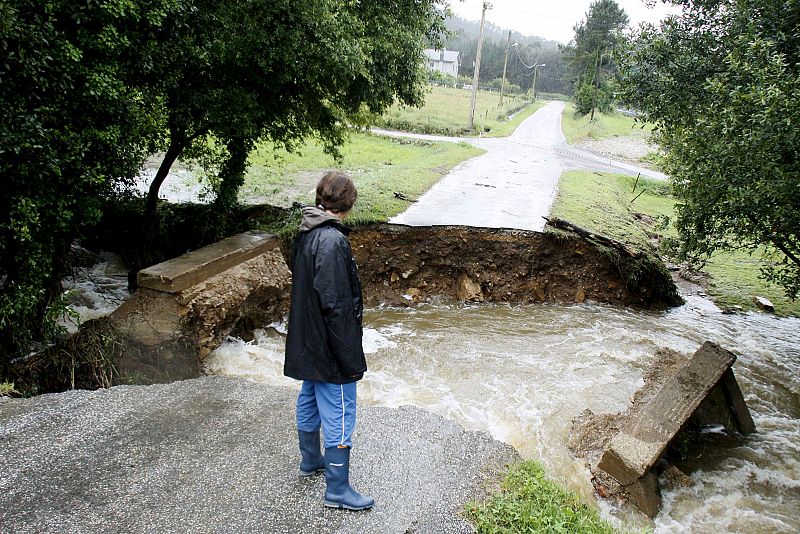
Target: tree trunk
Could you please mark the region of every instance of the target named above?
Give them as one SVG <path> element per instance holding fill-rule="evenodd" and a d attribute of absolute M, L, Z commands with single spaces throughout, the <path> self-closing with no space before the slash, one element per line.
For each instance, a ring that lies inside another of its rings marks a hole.
<path fill-rule="evenodd" d="M 639 254 L 630 248 L 624 243 L 603 235 L 590 231 L 563 219 L 555 218 L 550 218 L 544 217 L 547 222 L 547 225 L 564 230 L 570 231 L 578 235 L 584 239 L 605 245 L 615 249 L 629 257 L 635 257 Z"/>
<path fill-rule="evenodd" d="M 148 192 L 145 213 L 145 221 L 154 221 L 156 216 L 159 190 L 167 176 L 171 167 L 184 148 L 184 144 L 172 137 L 164 158 L 151 184 Z"/>

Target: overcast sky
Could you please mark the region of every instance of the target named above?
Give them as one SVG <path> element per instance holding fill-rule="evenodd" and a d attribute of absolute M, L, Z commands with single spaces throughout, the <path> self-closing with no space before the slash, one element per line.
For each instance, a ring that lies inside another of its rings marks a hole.
<path fill-rule="evenodd" d="M 579 21 L 585 19 L 591 0 L 490 0 L 491 9 L 487 10 L 487 20 L 504 29 L 510 29 L 526 35 L 533 35 L 565 43 L 571 40 L 574 35 L 573 26 Z M 653 8 L 648 8 L 642 0 L 617 0 L 618 4 L 623 8 L 630 18 L 629 24 L 635 28 L 641 21 L 656 22 L 670 13 L 677 13 L 678 10 L 659 1 Z M 470 20 L 480 21 L 482 0 L 450 0 L 451 9 L 457 16 Z"/>

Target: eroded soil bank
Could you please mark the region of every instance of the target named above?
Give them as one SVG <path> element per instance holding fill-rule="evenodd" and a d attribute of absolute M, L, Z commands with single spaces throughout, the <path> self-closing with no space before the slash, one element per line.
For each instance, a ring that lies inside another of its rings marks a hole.
<path fill-rule="evenodd" d="M 406 304 L 441 297 L 485 302 L 581 302 L 585 300 L 649 308 L 665 308 L 683 303 L 670 276 L 658 258 L 644 254 L 628 256 L 612 248 L 568 232 L 538 232 L 504 229 L 491 229 L 453 226 L 412 227 L 400 225 L 379 224 L 356 228 L 349 237 L 359 266 L 366 301 L 371 304 Z"/>

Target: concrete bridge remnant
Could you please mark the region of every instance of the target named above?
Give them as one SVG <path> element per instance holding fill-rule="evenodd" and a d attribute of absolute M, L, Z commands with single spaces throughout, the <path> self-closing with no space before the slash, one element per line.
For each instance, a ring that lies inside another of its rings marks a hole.
<path fill-rule="evenodd" d="M 586 300 L 651 308 L 674 306 L 682 302 L 669 274 L 659 260 L 627 252 L 621 255 L 601 241 L 568 231 L 546 232 L 454 226 L 414 227 L 389 224 L 375 224 L 355 227 L 349 238 L 360 269 L 366 303 L 409 304 L 439 298 L 481 302 L 582 302 Z M 285 255 L 288 251 L 275 236 L 250 230 L 138 272 L 139 291 L 109 317 L 135 349 L 118 364 L 123 374 L 143 374 L 148 381 L 162 382 L 199 376 L 204 358 L 232 333 L 246 338 L 253 329 L 283 318 L 288 310 L 291 279 Z"/>
<path fill-rule="evenodd" d="M 139 289 L 133 297 L 111 314 L 110 318 L 136 350 L 129 351 L 132 356 L 119 362 L 122 371 L 157 383 L 199 376 L 203 359 L 233 333 L 245 336 L 255 328 L 281 318 L 287 310 L 291 276 L 281 251 L 279 241 L 274 235 L 257 231 L 248 231 L 139 271 L 137 278 Z"/>
<path fill-rule="evenodd" d="M 649 517 L 655 517 L 661 506 L 659 476 L 678 477 L 690 484 L 691 480 L 672 463 L 698 443 L 693 437 L 711 425 L 721 425 L 729 435 L 742 436 L 755 432 L 755 426 L 731 367 L 736 359 L 735 354 L 707 341 L 689 358 L 672 351 L 659 351 L 652 367 L 645 376 L 645 384 L 633 397 L 628 412 L 614 415 L 596 415 L 587 410 L 573 421 L 573 432 L 570 438 L 570 447 L 576 455 L 586 459 L 592 473 L 595 488 L 601 496 L 627 499 Z"/>

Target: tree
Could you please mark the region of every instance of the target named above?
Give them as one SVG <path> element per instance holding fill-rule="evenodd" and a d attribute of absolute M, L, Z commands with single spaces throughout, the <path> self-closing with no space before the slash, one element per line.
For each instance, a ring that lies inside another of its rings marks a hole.
<path fill-rule="evenodd" d="M 697 2 L 675 2 L 683 7 L 683 15 L 664 21 L 658 29 L 644 25 L 630 44 L 621 66 L 625 98 L 643 111 L 644 119 L 656 125 L 655 139 L 667 153 L 665 164 L 679 201 L 677 225 L 681 235 L 681 252 L 685 258 L 704 258 L 719 250 L 746 249 L 752 253 L 762 248 L 766 262 L 762 275 L 784 287 L 788 296 L 795 299 L 800 288 L 800 87 L 800 4 L 794 1 L 780 2 L 769 0 L 712 0 Z"/>
<path fill-rule="evenodd" d="M 575 25 L 575 38 L 565 49 L 566 60 L 572 67 L 575 80 L 574 99 L 578 112 L 583 114 L 590 113 L 593 120 L 595 108 L 599 105 L 603 111 L 611 108 L 611 90 L 607 81 L 602 78 L 604 73 L 613 74 L 616 70 L 612 55 L 621 40 L 621 33 L 628 23 L 628 16 L 614 0 L 597 0 L 591 4 L 585 20 Z"/>
<path fill-rule="evenodd" d="M 422 52 L 427 39 L 436 42 L 443 29 L 443 13 L 439 8 L 439 0 L 406 0 L 343 2 L 332 0 L 226 0 L 194 0 L 195 8 L 179 26 L 182 30 L 160 67 L 162 82 L 158 88 L 165 106 L 169 138 L 161 165 L 151 185 L 147 203 L 147 216 L 155 216 L 159 189 L 174 161 L 183 154 L 190 157 L 206 154 L 212 143 L 221 149 L 216 157 L 223 171 L 217 183 L 218 199 L 223 204 L 233 202 L 244 175 L 248 150 L 258 140 L 267 139 L 290 150 L 311 135 L 321 139 L 329 152 L 335 153 L 350 126 L 366 124 L 364 110 L 381 114 L 396 99 L 407 105 L 420 105 L 426 73 L 422 66 Z M 228 158 L 236 159 L 239 163 L 225 163 Z"/>
<path fill-rule="evenodd" d="M 143 3 L 130 0 L 80 2 L 65 0 L 15 0 L 0 3 L 0 134 L 0 169 L 4 190 L 0 198 L 0 350 L 0 369 L 7 358 L 26 353 L 32 339 L 47 340 L 60 309 L 60 280 L 65 271 L 65 257 L 75 236 L 98 219 L 103 201 L 116 181 L 135 177 L 145 157 L 153 148 L 153 126 L 159 119 L 152 113 L 156 106 L 140 88 L 127 83 L 128 75 L 149 41 L 170 11 L 178 8 L 179 3 L 168 0 Z"/>
<path fill-rule="evenodd" d="M 221 209 L 235 200 L 251 148 L 258 139 L 269 139 L 290 149 L 309 135 L 322 139 L 331 153 L 343 142 L 348 126 L 361 123 L 364 109 L 381 113 L 396 98 L 410 106 L 421 103 L 425 76 L 421 60 L 424 42 L 437 39 L 444 19 L 437 0 L 340 1 L 336 0 L 149 0 L 12 0 L 0 2 L 0 168 L 5 190 L 0 200 L 0 342 L 0 366 L 10 358 L 27 353 L 34 338 L 45 342 L 59 308 L 60 280 L 65 271 L 65 257 L 73 240 L 98 220 L 103 206 L 116 187 L 135 178 L 146 156 L 159 149 L 167 153 L 149 195 L 150 212 L 155 212 L 158 189 L 175 158 L 213 155 L 219 169 L 215 184 Z"/>

